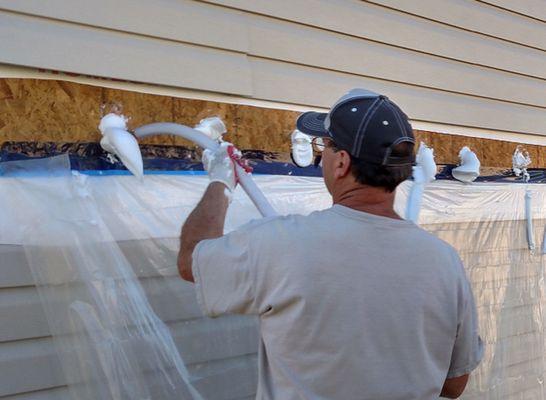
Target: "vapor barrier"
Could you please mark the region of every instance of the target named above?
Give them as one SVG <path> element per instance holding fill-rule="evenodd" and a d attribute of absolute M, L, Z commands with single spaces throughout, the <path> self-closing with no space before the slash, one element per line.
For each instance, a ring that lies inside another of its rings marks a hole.
<path fill-rule="evenodd" d="M 207 176 L 147 176 L 142 184 L 130 176 L 94 177 L 70 171 L 67 156 L 48 159 L 0 164 L 0 244 L 22 247 L 36 283 L 70 394 L 73 399 L 234 399 L 253 398 L 257 384 L 258 327 L 256 318 L 236 316 L 214 319 L 204 318 L 197 304 L 193 287 L 179 278 L 176 266 L 179 230 L 184 220 L 199 200 L 209 182 Z M 307 213 L 317 206 L 324 208 L 328 203 L 321 185 L 317 182 L 315 191 L 304 188 L 295 191 L 304 194 L 303 202 L 284 183 L 284 177 L 267 177 L 261 185 L 267 192 L 272 204 L 281 212 L 297 211 Z M 260 215 L 243 191 L 236 191 L 225 227 L 230 230 Z"/>
<path fill-rule="evenodd" d="M 70 399 L 250 399 L 255 395 L 257 380 L 258 321 L 252 317 L 228 316 L 215 319 L 204 318 L 198 307 L 192 285 L 181 280 L 177 275 L 176 260 L 180 227 L 203 193 L 208 183 L 207 176 L 147 175 L 141 184 L 131 176 L 88 176 L 70 171 L 66 156 L 48 159 L 0 164 L 0 244 L 22 250 L 34 276 L 63 373 Z M 542 254 L 546 191 L 541 185 L 493 184 L 465 184 L 439 181 L 427 185 L 423 196 L 419 224 L 458 248 L 467 269 L 478 307 L 481 334 L 486 344 L 484 360 L 473 375 L 463 399 L 542 399 L 544 395 L 545 341 L 543 310 L 545 299 Z M 255 176 L 256 183 L 279 214 L 306 213 L 329 207 L 330 199 L 320 178 L 280 176 Z M 228 213 L 226 230 L 230 230 L 260 215 L 242 190 L 237 190 Z M 397 193 L 397 208 L 402 215 L 411 183 L 406 181 Z M 533 222 L 530 235 L 525 207 Z M 29 369 L 20 373 L 35 376 Z M 531 235 L 535 248 L 529 249 Z M 526 193 L 532 199 L 526 204 Z"/>
<path fill-rule="evenodd" d="M 462 399 L 544 399 L 546 392 L 544 381 L 546 366 L 544 356 L 545 352 L 544 307 L 546 299 L 544 289 L 544 266 L 542 250 L 546 211 L 546 188 L 542 185 L 507 184 L 466 184 L 437 181 L 427 186 L 424 193 L 420 221 L 422 227 L 454 246 L 460 254 L 471 282 L 479 317 L 480 333 L 485 344 L 485 354 L 480 366 L 472 375 Z M 397 205 L 402 206 L 409 191 L 410 183 L 406 183 L 400 188 Z M 532 229 L 528 232 L 527 212 L 531 218 Z"/>

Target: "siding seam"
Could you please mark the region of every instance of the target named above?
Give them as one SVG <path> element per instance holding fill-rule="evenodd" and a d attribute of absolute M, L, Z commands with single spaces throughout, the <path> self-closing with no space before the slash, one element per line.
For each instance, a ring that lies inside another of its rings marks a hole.
<path fill-rule="evenodd" d="M 344 32 L 330 29 L 314 25 L 246 10 L 229 6 L 221 5 L 205 0 L 196 0 L 194 1 L 225 8 L 241 11 L 250 15 L 256 15 L 276 20 L 284 21 L 292 24 L 304 26 L 353 38 L 379 44 L 393 48 L 401 49 L 419 54 L 436 57 L 440 59 L 448 60 L 467 65 L 477 66 L 489 69 L 503 72 L 518 76 L 523 77 L 546 81 L 546 77 L 542 77 L 496 67 L 489 65 L 472 62 L 437 54 L 397 45 Z M 205 48 L 242 55 L 261 57 L 251 53 L 215 46 L 198 43 L 179 40 L 130 31 L 82 23 L 22 12 L 9 10 L 0 7 L 0 12 L 40 19 L 52 21 L 58 23 L 93 29 L 125 34 L 143 38 L 147 38 L 192 46 Z M 340 71 L 338 70 L 323 68 L 327 70 Z M 538 50 L 546 52 L 546 50 L 535 48 Z M 525 47 L 536 48 L 529 46 L 523 46 Z M 409 16 L 414 14 L 407 13 Z M 427 18 L 419 17 L 428 20 Z M 380 7 L 389 8 L 384 6 Z M 371 4 L 378 5 L 376 3 Z M 504 39 L 496 38 L 500 40 Z M 414 85 L 412 83 L 407 84 Z M 434 20 L 429 20 L 435 22 Z"/>
<path fill-rule="evenodd" d="M 0 13 L 4 13 L 29 17 L 53 22 L 57 23 L 70 25 L 78 27 L 84 27 L 96 30 L 101 30 L 109 32 L 119 33 L 142 38 L 146 38 L 181 44 L 190 45 L 196 47 L 202 47 L 215 50 L 219 50 L 223 52 L 229 52 L 247 56 L 247 53 L 243 51 L 204 44 L 162 37 L 148 34 L 125 30 L 101 26 L 61 19 L 29 13 L 16 11 L 0 8 Z"/>
<path fill-rule="evenodd" d="M 485 4 L 494 8 L 497 8 L 517 15 L 534 20 L 541 22 L 546 23 L 546 20 L 527 14 L 511 9 L 492 3 L 489 2 L 485 0 L 474 0 L 476 1 Z"/>
<path fill-rule="evenodd" d="M 468 32 L 479 35 L 509 43 L 532 49 L 544 52 L 546 53 L 546 48 L 542 48 L 501 37 L 495 36 L 494 35 L 464 27 L 450 23 L 450 22 L 438 20 L 424 16 L 400 9 L 389 6 L 369 0 L 359 0 L 362 2 L 372 4 L 376 6 L 391 10 L 425 20 L 439 24 L 443 26 L 447 26 L 458 29 L 462 31 Z M 490 6 L 489 2 L 484 4 Z"/>
<path fill-rule="evenodd" d="M 528 103 L 517 102 L 508 100 L 460 92 L 449 89 L 445 89 L 432 86 L 427 86 L 409 82 L 401 81 L 370 75 L 360 74 L 355 72 L 351 72 L 313 65 L 291 61 L 284 60 L 250 54 L 248 54 L 249 60 L 256 59 L 276 62 L 316 69 L 319 70 L 358 77 L 375 79 L 380 81 L 406 85 L 408 86 L 426 89 L 447 93 L 494 101 L 502 103 L 512 104 L 535 108 L 541 110 L 546 110 L 546 106 L 541 106 Z"/>
<path fill-rule="evenodd" d="M 412 48 L 393 44 L 341 31 L 327 28 L 281 17 L 274 16 L 237 7 L 218 4 L 208 0 L 193 0 L 198 2 L 215 5 L 226 8 L 244 12 L 245 14 L 256 15 L 272 19 L 321 30 L 326 32 L 330 32 L 338 34 L 387 46 L 414 52 L 418 54 L 423 54 L 457 62 L 469 65 L 479 66 L 485 68 L 504 72 L 520 76 L 546 81 L 546 77 L 542 77 L 516 71 L 505 69 L 484 64 L 476 63 L 455 58 L 437 54 Z"/>

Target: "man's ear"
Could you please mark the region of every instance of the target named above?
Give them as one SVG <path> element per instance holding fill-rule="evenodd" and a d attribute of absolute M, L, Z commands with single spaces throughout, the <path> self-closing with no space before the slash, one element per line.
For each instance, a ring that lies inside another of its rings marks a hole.
<path fill-rule="evenodd" d="M 351 160 L 350 156 L 348 152 L 344 150 L 340 150 L 335 153 L 336 156 L 334 164 L 335 168 L 334 173 L 335 178 L 343 178 L 347 176 L 347 175 L 351 173 Z"/>

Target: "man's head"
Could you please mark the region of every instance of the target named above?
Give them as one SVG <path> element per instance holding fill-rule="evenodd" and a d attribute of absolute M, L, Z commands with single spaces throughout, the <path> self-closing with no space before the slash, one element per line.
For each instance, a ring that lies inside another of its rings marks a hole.
<path fill-rule="evenodd" d="M 323 161 L 323 173 L 326 185 L 331 193 L 340 185 L 346 189 L 352 185 L 364 185 L 382 188 L 387 192 L 393 192 L 396 186 L 411 175 L 414 159 L 414 135 L 407 117 L 400 108 L 386 97 L 364 89 L 353 89 L 334 104 L 329 113 L 306 112 L 297 119 L 297 129 L 309 135 L 319 138 L 324 142 Z"/>

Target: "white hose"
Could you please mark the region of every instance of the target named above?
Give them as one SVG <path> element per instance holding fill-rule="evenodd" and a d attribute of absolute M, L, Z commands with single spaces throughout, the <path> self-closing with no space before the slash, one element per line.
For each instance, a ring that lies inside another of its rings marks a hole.
<path fill-rule="evenodd" d="M 532 251 L 536 248 L 534 237 L 533 221 L 532 214 L 532 196 L 530 190 L 526 188 L 525 197 L 525 214 L 527 222 L 527 233 L 528 247 Z"/>
<path fill-rule="evenodd" d="M 214 151 L 219 145 L 219 143 L 211 139 L 201 132 L 186 126 L 174 123 L 154 123 L 139 127 L 133 132 L 138 139 L 150 136 L 161 134 L 170 134 L 182 137 L 193 142 L 202 148 Z M 240 184 L 250 198 L 261 214 L 265 217 L 278 215 L 260 190 L 256 185 L 249 174 L 240 166 L 236 164 L 236 169 Z"/>
<path fill-rule="evenodd" d="M 405 216 L 405 219 L 413 222 L 417 225 L 422 202 L 422 198 L 424 193 L 426 183 L 425 174 L 423 167 L 419 165 L 413 167 L 413 181 L 407 200 Z"/>

